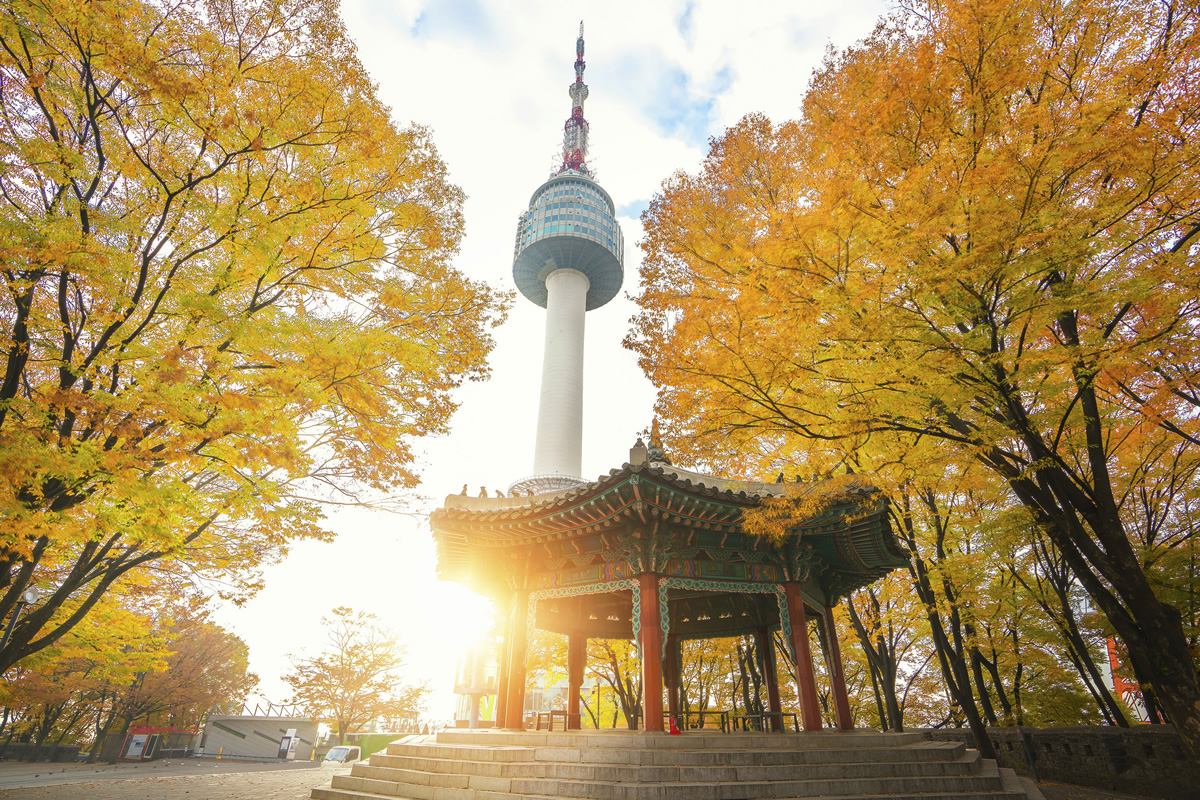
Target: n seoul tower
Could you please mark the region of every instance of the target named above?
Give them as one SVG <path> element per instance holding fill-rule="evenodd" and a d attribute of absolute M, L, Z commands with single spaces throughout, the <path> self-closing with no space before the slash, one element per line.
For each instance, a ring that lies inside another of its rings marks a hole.
<path fill-rule="evenodd" d="M 546 309 L 546 333 L 533 475 L 514 484 L 510 489 L 519 493 L 545 494 L 581 485 L 584 331 L 585 313 L 605 304 L 619 292 L 623 277 L 623 235 L 616 220 L 614 203 L 586 165 L 589 126 L 582 110 L 589 91 L 582 79 L 585 67 L 582 21 L 576 45 L 575 78 L 568 91 L 573 105 L 563 131 L 562 165 L 531 196 L 529 207 L 519 218 L 514 251 L 513 278 L 524 297 Z"/>

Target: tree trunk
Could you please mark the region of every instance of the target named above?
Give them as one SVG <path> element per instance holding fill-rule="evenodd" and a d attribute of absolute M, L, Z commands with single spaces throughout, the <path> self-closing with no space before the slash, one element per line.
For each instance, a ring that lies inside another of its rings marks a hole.
<path fill-rule="evenodd" d="M 884 700 L 890 719 L 890 729 L 895 732 L 904 732 L 903 714 L 896 688 L 897 663 L 893 658 L 888 665 L 888 670 L 883 676 L 882 684 Z"/>
<path fill-rule="evenodd" d="M 1012 564 L 1009 570 L 1059 632 L 1068 656 L 1104 718 L 1111 725 L 1129 728 L 1129 722 L 1120 706 L 1107 687 L 1088 646 L 1081 633 L 1070 601 L 1069 590 L 1075 579 L 1060 552 L 1035 529 L 1033 535 L 1033 549 L 1037 568 L 1033 576 L 1038 588 L 1033 587 Z M 1043 577 L 1057 601 L 1056 606 L 1052 607 L 1041 590 Z"/>
<path fill-rule="evenodd" d="M 1063 474 L 1051 469 L 1039 472 L 1037 482 L 1028 477 L 1017 477 L 1009 482 L 1027 507 L 1034 513 L 1075 574 L 1122 639 L 1150 707 L 1149 694 L 1174 725 L 1186 753 L 1193 762 L 1200 762 L 1200 682 L 1178 610 L 1158 599 L 1127 538 L 1116 510 L 1087 505 L 1074 496 L 1078 491 Z M 1068 496 L 1089 514 L 1086 524 L 1074 507 L 1058 501 Z M 1111 506 L 1111 490 L 1096 492 Z"/>
<path fill-rule="evenodd" d="M 914 525 L 909 508 L 909 497 L 904 495 L 904 514 L 900 521 L 900 535 L 910 552 L 910 571 L 919 597 L 925 608 L 947 691 L 965 716 L 975 739 L 977 749 L 984 758 L 997 758 L 984 722 L 980 715 L 971 688 L 972 684 L 964 654 L 961 632 L 956 619 L 957 611 L 953 595 L 947 598 L 951 603 L 951 616 L 955 619 L 952 628 L 955 641 L 952 646 L 938 611 L 939 604 L 930 579 L 928 569 L 917 547 Z M 924 501 L 932 506 L 932 498 L 926 497 Z M 949 590 L 945 584 L 942 589 Z M 939 537 L 944 534 L 939 530 Z"/>
<path fill-rule="evenodd" d="M 887 712 L 885 709 L 879 686 L 879 679 L 877 675 L 877 668 L 868 656 L 868 672 L 870 679 L 878 717 L 880 730 L 885 731 L 890 730 L 890 723 Z"/>
<path fill-rule="evenodd" d="M 992 705 L 988 688 L 986 684 L 982 669 L 982 657 L 977 647 L 972 647 L 969 651 L 969 657 L 972 673 L 977 691 L 979 702 L 988 725 L 993 726 L 998 725 L 998 718 Z"/>
<path fill-rule="evenodd" d="M 748 664 L 751 683 L 751 694 L 754 713 L 762 714 L 764 710 L 763 702 L 764 670 L 763 661 L 764 655 L 757 639 L 752 638 Z"/>
<path fill-rule="evenodd" d="M 846 604 L 852 624 L 867 661 L 882 730 L 903 731 L 903 722 L 896 689 L 897 661 L 894 651 L 889 647 L 879 624 L 880 605 L 871 588 L 865 590 L 871 618 L 872 630 L 868 629 L 857 611 L 853 598 L 849 599 Z"/>
<path fill-rule="evenodd" d="M 598 715 L 599 711 L 599 702 L 595 711 L 595 713 L 585 697 L 581 696 L 581 704 L 593 723 L 593 727 L 599 730 L 600 724 Z"/>
<path fill-rule="evenodd" d="M 1064 624 L 1060 631 L 1064 636 L 1067 644 L 1068 654 L 1100 710 L 1110 724 L 1122 727 L 1129 727 L 1129 722 L 1119 704 L 1108 689 L 1087 645 L 1079 631 L 1068 601 L 1064 595 Z"/>
<path fill-rule="evenodd" d="M 66 701 L 54 707 L 44 707 L 40 720 L 36 727 L 27 761 L 32 763 L 37 761 L 41 754 L 44 742 L 51 732 L 55 724 L 65 709 Z"/>
<path fill-rule="evenodd" d="M 85 763 L 90 764 L 96 763 L 99 757 L 105 741 L 113 723 L 116 720 L 117 714 L 116 704 L 114 699 L 114 704 L 107 717 L 102 724 L 97 726 L 97 734 L 91 750 Z"/>

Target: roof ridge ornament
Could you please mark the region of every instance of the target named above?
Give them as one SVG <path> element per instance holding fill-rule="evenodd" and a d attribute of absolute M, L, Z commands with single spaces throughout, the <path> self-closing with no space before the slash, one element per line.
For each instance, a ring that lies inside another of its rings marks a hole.
<path fill-rule="evenodd" d="M 650 442 L 647 455 L 650 463 L 658 463 L 672 466 L 672 462 L 668 459 L 662 446 L 659 430 L 659 425 L 657 416 L 655 416 L 652 422 L 650 437 Z"/>

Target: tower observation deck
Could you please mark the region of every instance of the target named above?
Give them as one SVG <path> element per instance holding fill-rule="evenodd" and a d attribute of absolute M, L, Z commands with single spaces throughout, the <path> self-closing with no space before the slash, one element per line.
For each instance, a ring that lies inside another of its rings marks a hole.
<path fill-rule="evenodd" d="M 611 197 L 596 181 L 587 164 L 589 126 L 582 110 L 589 89 L 582 80 L 585 66 L 582 22 L 576 45 L 575 80 L 567 89 L 572 102 L 571 114 L 564 125 L 562 163 L 555 173 L 532 193 L 528 209 L 519 217 L 514 250 L 513 276 L 518 289 L 528 299 L 548 311 L 533 475 L 513 484 L 511 490 L 521 493 L 546 493 L 582 485 L 582 433 L 584 313 L 604 305 L 616 295 L 622 285 L 624 243 Z"/>

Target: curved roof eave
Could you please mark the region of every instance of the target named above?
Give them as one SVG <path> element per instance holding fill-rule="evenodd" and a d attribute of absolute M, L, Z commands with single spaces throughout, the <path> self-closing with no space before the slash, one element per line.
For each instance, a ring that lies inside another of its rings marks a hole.
<path fill-rule="evenodd" d="M 764 497 L 780 496 L 787 490 L 784 485 L 721 479 L 657 463 L 648 465 L 625 465 L 583 486 L 551 494 L 516 498 L 473 498 L 460 495 L 447 496 L 444 507 L 433 512 L 430 519 L 438 544 L 439 572 L 463 573 L 471 550 L 481 546 L 498 547 L 528 545 L 560 538 L 581 529 L 581 524 L 567 519 L 572 511 L 594 506 L 615 491 L 646 479 L 649 483 L 727 508 L 728 512 L 739 517 L 720 522 L 716 527 L 740 527 L 740 511 L 757 505 Z M 889 529 L 885 499 L 879 497 L 879 490 L 865 481 L 848 492 L 857 498 L 821 512 L 794 530 L 835 526 L 836 530 L 801 534 L 818 546 L 830 567 L 842 575 L 862 575 L 864 584 L 908 562 L 908 557 Z M 846 525 L 845 511 L 873 497 L 876 505 L 851 525 Z M 552 526 L 539 531 L 515 532 L 516 525 Z M 480 538 L 480 532 L 495 527 L 497 533 Z M 820 484 L 808 484 L 819 490 Z"/>

